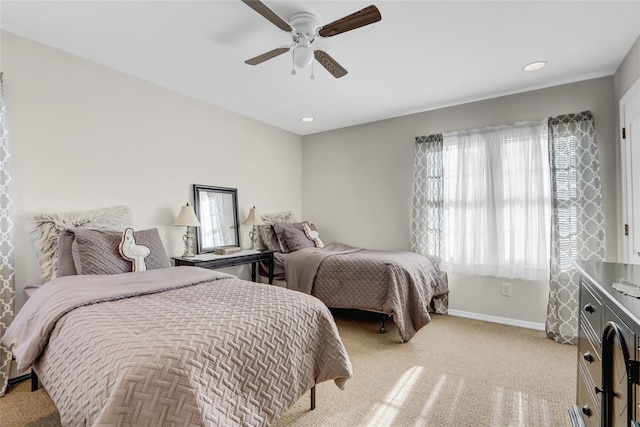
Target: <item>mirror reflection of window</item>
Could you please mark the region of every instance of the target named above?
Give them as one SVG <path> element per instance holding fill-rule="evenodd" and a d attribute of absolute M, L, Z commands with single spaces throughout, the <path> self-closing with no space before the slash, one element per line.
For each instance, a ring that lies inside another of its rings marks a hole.
<path fill-rule="evenodd" d="M 234 229 L 232 196 L 229 194 L 206 192 L 200 192 L 201 207 L 203 212 L 207 212 L 210 214 L 203 216 L 204 222 L 202 226 L 206 233 L 203 233 L 204 247 L 212 247 L 228 245 L 233 239 Z"/>

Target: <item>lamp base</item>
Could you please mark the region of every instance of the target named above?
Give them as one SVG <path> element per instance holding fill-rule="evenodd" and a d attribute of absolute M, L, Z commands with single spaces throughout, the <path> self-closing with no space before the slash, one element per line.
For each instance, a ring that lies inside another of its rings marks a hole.
<path fill-rule="evenodd" d="M 252 229 L 249 234 L 251 245 L 250 249 L 253 250 L 258 250 L 257 243 L 257 230 L 255 225 L 253 225 Z"/>
<path fill-rule="evenodd" d="M 183 236 L 183 240 L 185 244 L 185 250 L 183 255 L 181 256 L 184 258 L 194 257 L 197 254 L 193 253 L 192 247 L 193 241 L 193 234 L 189 229 L 189 227 L 187 227 L 187 231 L 185 235 Z"/>

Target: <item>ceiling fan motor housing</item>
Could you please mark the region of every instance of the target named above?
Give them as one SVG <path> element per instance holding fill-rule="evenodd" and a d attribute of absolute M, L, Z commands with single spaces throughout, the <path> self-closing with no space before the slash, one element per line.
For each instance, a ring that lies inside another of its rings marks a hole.
<path fill-rule="evenodd" d="M 316 35 L 316 32 L 319 27 L 319 20 L 314 14 L 305 12 L 301 12 L 295 14 L 290 18 L 289 23 L 295 30 L 295 32 L 298 36 L 302 35 L 306 36 L 309 40 L 309 42 L 312 42 Z"/>

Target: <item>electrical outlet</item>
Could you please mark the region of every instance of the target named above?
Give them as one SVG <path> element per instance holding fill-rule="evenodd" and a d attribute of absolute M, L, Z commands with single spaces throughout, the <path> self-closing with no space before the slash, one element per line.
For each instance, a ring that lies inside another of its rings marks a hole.
<path fill-rule="evenodd" d="M 502 295 L 505 296 L 512 296 L 512 284 L 508 283 L 502 283 Z"/>

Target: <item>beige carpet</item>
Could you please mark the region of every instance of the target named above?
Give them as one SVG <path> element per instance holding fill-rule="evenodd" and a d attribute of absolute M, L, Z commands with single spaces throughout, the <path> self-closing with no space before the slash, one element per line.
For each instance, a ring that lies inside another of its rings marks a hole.
<path fill-rule="evenodd" d="M 542 332 L 447 316 L 434 316 L 433 322 L 422 330 L 407 344 L 400 343 L 397 329 L 391 324 L 384 335 L 377 334 L 377 318 L 366 313 L 336 312 L 336 320 L 354 368 L 354 377 L 347 383 L 346 390 L 341 391 L 331 381 L 317 385 L 317 409 L 309 412 L 309 395 L 305 396 L 275 423 L 275 427 L 294 426 L 343 426 L 480 427 L 557 427 L 569 425 L 568 409 L 575 401 L 576 367 L 576 347 L 558 344 L 546 338 Z M 55 409 L 42 390 L 31 394 L 29 380 L 17 385 L 0 400 L 0 427 L 61 426 Z"/>

